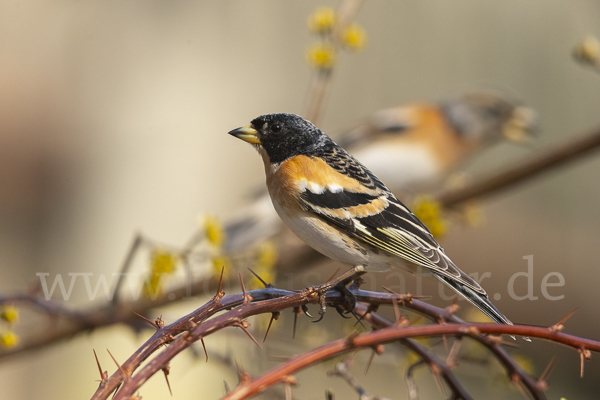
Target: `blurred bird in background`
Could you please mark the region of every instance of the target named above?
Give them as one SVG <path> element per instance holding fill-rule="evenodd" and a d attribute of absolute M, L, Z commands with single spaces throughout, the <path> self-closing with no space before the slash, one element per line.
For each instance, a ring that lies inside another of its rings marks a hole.
<path fill-rule="evenodd" d="M 474 92 L 437 103 L 417 103 L 380 110 L 365 121 L 338 136 L 336 142 L 369 168 L 391 189 L 400 192 L 428 191 L 443 183 L 444 179 L 475 154 L 503 140 L 526 144 L 535 130 L 537 119 L 535 111 L 494 93 L 484 92 Z M 283 225 L 274 210 L 268 194 L 264 190 L 252 204 L 240 211 L 227 226 L 227 250 L 239 250 L 268 239 L 278 233 Z"/>

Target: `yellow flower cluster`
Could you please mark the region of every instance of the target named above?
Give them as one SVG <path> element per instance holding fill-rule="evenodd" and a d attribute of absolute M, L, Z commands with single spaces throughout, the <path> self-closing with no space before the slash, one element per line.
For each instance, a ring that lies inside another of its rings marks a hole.
<path fill-rule="evenodd" d="M 0 307 L 0 319 L 1 319 L 10 325 L 17 323 L 19 318 L 19 309 L 13 306 L 8 305 Z M 8 330 L 4 332 L 0 332 L 0 346 L 6 348 L 10 348 L 14 347 L 18 344 L 19 340 L 18 335 L 13 332 L 9 326 Z"/>
<path fill-rule="evenodd" d="M 0 318 L 5 321 L 9 323 L 16 323 L 18 320 L 19 316 L 19 312 L 17 308 L 13 306 L 5 306 L 0 309 Z"/>
<path fill-rule="evenodd" d="M 336 59 L 336 55 L 335 50 L 332 46 L 324 44 L 313 44 L 309 49 L 307 53 L 307 59 L 310 65 L 316 68 L 324 70 L 328 70 L 334 67 Z"/>
<path fill-rule="evenodd" d="M 442 205 L 429 196 L 421 195 L 414 200 L 412 209 L 414 213 L 423 223 L 429 230 L 434 237 L 439 237 L 444 235 L 447 230 L 447 224 L 442 212 Z"/>
<path fill-rule="evenodd" d="M 212 246 L 220 248 L 223 244 L 225 240 L 225 234 L 223 226 L 217 218 L 213 216 L 208 215 L 203 218 L 203 226 L 206 237 L 208 241 Z"/>
<path fill-rule="evenodd" d="M 311 32 L 322 34 L 323 33 L 327 33 L 332 31 L 336 21 L 336 15 L 334 9 L 330 7 L 318 7 L 313 14 L 310 15 L 308 21 L 308 26 Z"/>
<path fill-rule="evenodd" d="M 306 53 L 306 57 L 309 64 L 313 67 L 323 71 L 331 70 L 335 66 L 337 49 L 340 45 L 349 50 L 358 51 L 363 49 L 366 43 L 366 34 L 363 28 L 355 23 L 342 27 L 341 32 L 334 33 L 338 19 L 335 10 L 330 7 L 319 7 L 308 17 L 308 24 L 309 30 L 320 36 L 320 42 L 311 46 Z"/>
<path fill-rule="evenodd" d="M 221 273 L 223 270 L 223 276 L 226 280 L 230 275 L 232 263 L 229 257 L 225 256 L 222 252 L 222 247 L 226 239 L 225 229 L 218 218 L 210 215 L 202 216 L 201 223 L 201 228 L 204 232 L 204 234 L 210 247 L 211 257 L 210 261 L 211 265 L 210 266 L 213 277 L 220 279 Z"/>
<path fill-rule="evenodd" d="M 164 276 L 173 274 L 175 272 L 179 258 L 178 254 L 162 249 L 158 248 L 153 250 L 150 256 L 150 270 L 148 280 L 144 288 L 146 297 L 153 298 L 161 293 L 162 289 L 161 280 Z"/>
<path fill-rule="evenodd" d="M 0 333 L 0 345 L 5 348 L 10 348 L 14 347 L 18 344 L 19 340 L 19 337 L 14 332 L 10 331 L 5 331 L 7 332 Z"/>
<path fill-rule="evenodd" d="M 341 35 L 342 42 L 346 48 L 355 51 L 360 51 L 365 47 L 366 43 L 366 34 L 363 28 L 357 24 L 353 23 L 345 28 L 342 32 L 342 37 Z"/>

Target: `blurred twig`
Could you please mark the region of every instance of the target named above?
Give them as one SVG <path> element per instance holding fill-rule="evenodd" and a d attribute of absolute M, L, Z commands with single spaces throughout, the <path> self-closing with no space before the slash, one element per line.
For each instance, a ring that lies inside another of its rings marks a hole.
<path fill-rule="evenodd" d="M 328 372 L 328 376 L 337 376 L 341 378 L 349 384 L 359 395 L 359 400 L 390 400 L 380 396 L 369 394 L 356 378 L 351 375 L 348 370 L 351 360 L 352 359 L 348 358 L 336 364 L 333 371 Z"/>
<path fill-rule="evenodd" d="M 308 98 L 308 105 L 305 117 L 318 126 L 323 110 L 325 103 L 325 99 L 329 89 L 333 72 L 332 69 L 318 69 L 314 74 Z M 339 7 L 336 13 L 337 17 L 336 22 L 331 37 L 331 44 L 336 53 L 340 46 L 340 35 L 343 30 L 352 20 L 358 11 L 364 0 L 345 0 Z"/>
<path fill-rule="evenodd" d="M 480 179 L 462 188 L 445 191 L 437 196 L 438 201 L 446 207 L 452 207 L 474 198 L 480 198 L 491 195 L 535 177 L 541 173 L 562 166 L 587 154 L 600 147 L 600 127 L 590 133 L 574 138 L 568 139 L 530 156 L 525 160 L 498 173 Z"/>

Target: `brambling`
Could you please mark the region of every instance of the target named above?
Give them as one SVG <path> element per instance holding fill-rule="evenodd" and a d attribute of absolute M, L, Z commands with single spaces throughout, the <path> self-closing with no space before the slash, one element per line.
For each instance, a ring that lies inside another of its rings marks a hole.
<path fill-rule="evenodd" d="M 257 149 L 264 163 L 268 191 L 277 214 L 298 237 L 325 256 L 352 266 L 362 266 L 368 271 L 384 271 L 394 267 L 401 267 L 413 273 L 422 273 L 436 278 L 473 304 L 496 323 L 512 324 L 489 300 L 484 289 L 454 264 L 427 229 L 409 209 L 399 201 L 383 182 L 363 165 L 310 122 L 297 115 L 280 113 L 264 115 L 254 119 L 249 125 L 230 131 L 231 135 L 251 144 Z"/>
<path fill-rule="evenodd" d="M 421 189 L 439 182 L 479 150 L 497 143 L 504 139 L 519 143 L 526 142 L 536 128 L 537 119 L 534 111 L 493 93 L 483 92 L 473 92 L 437 103 L 420 103 L 390 108 L 378 111 L 363 123 L 342 134 L 339 140 L 340 145 L 349 149 L 357 148 L 352 153 L 367 165 L 392 188 L 409 189 Z"/>
<path fill-rule="evenodd" d="M 533 110 L 497 94 L 482 92 L 472 92 L 436 103 L 419 103 L 394 107 L 376 112 L 366 121 L 342 133 L 337 142 L 370 167 L 372 171 L 392 188 L 404 192 L 426 191 L 442 181 L 479 151 L 499 142 L 504 138 L 516 142 L 526 142 L 536 128 L 536 116 Z M 279 231 L 280 221 L 273 211 L 269 196 L 264 192 L 252 204 L 239 212 L 239 216 L 228 227 L 228 249 L 239 249 L 273 236 Z"/>

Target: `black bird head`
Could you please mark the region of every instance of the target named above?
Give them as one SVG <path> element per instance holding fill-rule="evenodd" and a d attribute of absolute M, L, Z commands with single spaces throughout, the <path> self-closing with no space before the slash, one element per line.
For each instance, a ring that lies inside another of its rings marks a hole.
<path fill-rule="evenodd" d="M 279 163 L 297 155 L 309 155 L 315 153 L 324 146 L 331 143 L 331 139 L 309 121 L 297 115 L 284 113 L 278 113 L 259 116 L 251 121 L 249 125 L 230 131 L 230 134 L 255 146 L 259 151 L 263 150 L 269 158 L 270 163 Z"/>

